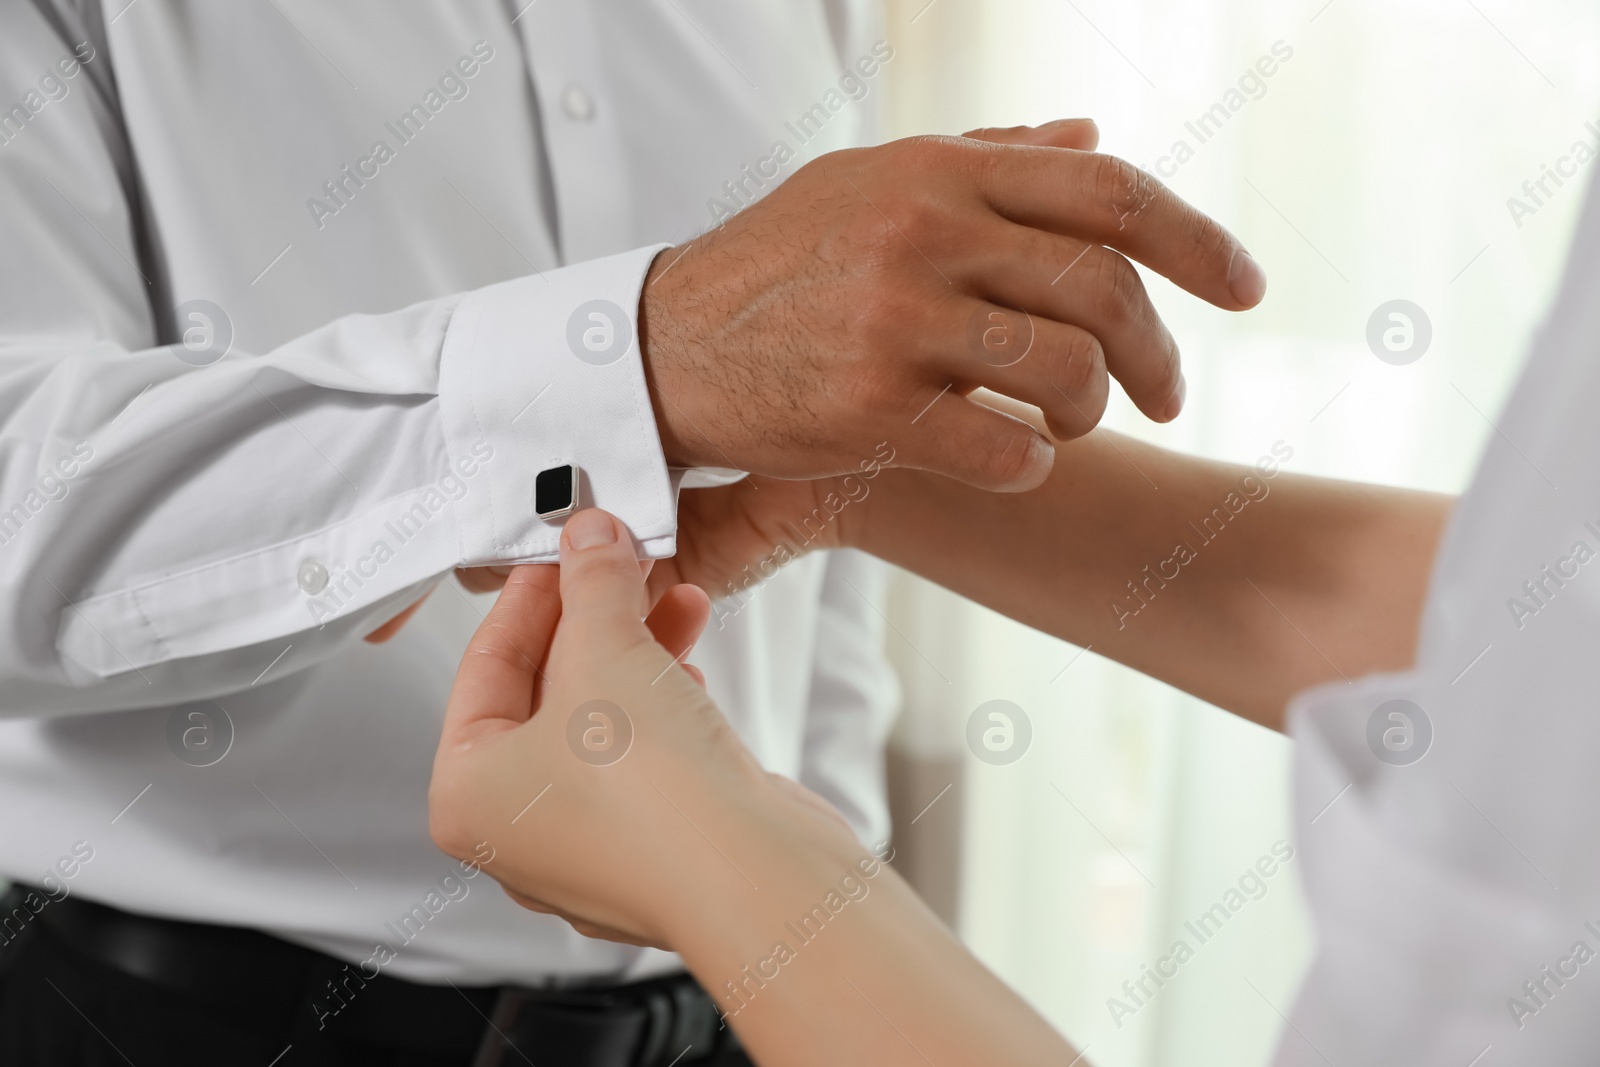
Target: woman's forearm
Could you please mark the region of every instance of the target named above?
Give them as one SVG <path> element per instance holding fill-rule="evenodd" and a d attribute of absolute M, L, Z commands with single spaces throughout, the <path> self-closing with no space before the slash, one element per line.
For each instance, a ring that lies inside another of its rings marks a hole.
<path fill-rule="evenodd" d="M 847 531 L 849 542 L 1040 630 L 1092 649 L 1229 710 L 1280 730 L 1287 699 L 1308 685 L 1411 665 L 1427 578 L 1452 498 L 1282 472 L 1286 449 L 1258 468 L 1197 459 L 1098 430 L 1084 438 L 1060 445 L 1053 473 L 1039 489 L 1023 494 L 988 494 L 921 471 L 885 470 Z"/>
<path fill-rule="evenodd" d="M 968 952 L 883 859 L 854 844 L 849 834 L 792 833 L 790 819 L 761 820 L 749 806 L 710 829 L 738 860 L 740 877 L 701 878 L 701 889 L 677 906 L 672 945 L 715 999 L 755 1060 L 767 1067 L 807 1067 L 823 1063 L 849 1067 L 924 1067 L 928 1063 L 1042 1067 L 1076 1062 L 1066 1041 Z"/>

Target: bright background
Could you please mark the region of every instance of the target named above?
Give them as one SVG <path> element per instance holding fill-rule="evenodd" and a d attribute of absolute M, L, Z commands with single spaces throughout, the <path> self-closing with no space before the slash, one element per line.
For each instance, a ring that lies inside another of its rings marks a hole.
<path fill-rule="evenodd" d="M 935 0 L 888 0 L 887 136 L 1091 115 L 1102 125 L 1102 148 L 1153 169 L 1181 138 L 1196 152 L 1165 182 L 1235 231 L 1267 269 L 1272 284 L 1263 308 L 1239 317 L 1216 311 L 1146 274 L 1156 302 L 1182 345 L 1191 389 L 1187 411 L 1172 427 L 1153 427 L 1115 398 L 1107 425 L 1173 447 L 1249 463 L 1281 439 L 1295 450 L 1285 469 L 1450 491 L 1464 488 L 1556 281 L 1590 167 L 1517 227 L 1505 202 L 1579 140 L 1596 145 L 1584 124 L 1600 112 L 1600 8 L 1575 0 Z M 1312 946 L 1293 862 L 1137 1014 L 1115 1027 L 1106 1004 L 1275 843 L 1316 829 L 1293 825 L 1286 801 L 1290 742 L 1091 654 L 1041 636 L 902 574 L 890 604 L 890 645 L 906 685 L 907 711 L 895 742 L 898 759 L 951 768 L 952 790 L 938 797 L 941 771 L 923 774 L 909 810 L 960 825 L 958 929 L 978 953 L 1103 1067 L 1267 1063 Z M 1029 714 L 1035 734 L 1027 756 L 1011 766 L 985 766 L 965 751 L 962 728 L 978 703 L 1011 699 Z M 1413 300 L 1432 320 L 1432 347 L 1407 367 L 1380 362 L 1365 343 L 1367 320 L 1382 302 Z M 1204 145 L 1186 129 L 1279 41 L 1293 54 Z"/>

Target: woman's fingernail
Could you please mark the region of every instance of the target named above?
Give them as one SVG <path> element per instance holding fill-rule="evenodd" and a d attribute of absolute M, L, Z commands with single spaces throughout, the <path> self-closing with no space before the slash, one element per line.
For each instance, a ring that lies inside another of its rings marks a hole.
<path fill-rule="evenodd" d="M 1186 378 L 1181 375 L 1176 388 L 1163 410 L 1162 421 L 1170 421 L 1174 419 L 1181 413 L 1186 399 L 1187 391 Z"/>
<path fill-rule="evenodd" d="M 1029 443 L 1029 454 L 1025 472 L 1016 482 L 1016 487 L 1020 489 L 1032 489 L 1043 483 L 1048 477 L 1054 463 L 1056 452 L 1054 444 L 1036 432 Z"/>
<path fill-rule="evenodd" d="M 566 524 L 566 536 L 570 547 L 577 551 L 615 543 L 617 538 L 614 520 L 607 514 L 593 508 L 589 508 L 576 513 L 569 518 Z"/>
<path fill-rule="evenodd" d="M 1229 269 L 1228 282 L 1230 291 L 1236 300 L 1242 304 L 1253 307 L 1263 298 L 1268 283 L 1264 271 L 1248 252 L 1241 247 L 1235 251 Z"/>

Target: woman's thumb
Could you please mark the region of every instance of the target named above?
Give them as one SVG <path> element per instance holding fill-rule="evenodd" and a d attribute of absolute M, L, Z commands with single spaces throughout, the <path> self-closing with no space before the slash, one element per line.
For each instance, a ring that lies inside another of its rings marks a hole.
<path fill-rule="evenodd" d="M 560 583 L 563 625 L 583 632 L 585 643 L 608 643 L 608 636 L 623 646 L 650 637 L 641 622 L 648 606 L 644 577 L 639 569 L 631 536 L 620 521 L 604 510 L 592 508 L 577 512 L 568 519 L 560 543 Z"/>

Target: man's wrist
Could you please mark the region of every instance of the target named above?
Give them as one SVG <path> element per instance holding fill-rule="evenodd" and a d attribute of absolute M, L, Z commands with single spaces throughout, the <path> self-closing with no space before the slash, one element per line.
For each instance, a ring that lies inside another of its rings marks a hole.
<path fill-rule="evenodd" d="M 671 284 L 657 285 L 668 274 L 687 250 L 682 246 L 665 248 L 656 256 L 646 274 L 639 301 L 638 319 L 641 359 L 648 391 L 664 455 L 670 467 L 690 467 L 726 464 L 726 460 L 714 460 L 702 454 L 708 443 L 702 434 L 694 431 L 692 419 L 681 409 L 682 398 L 689 394 L 679 387 L 678 379 L 682 361 L 673 358 L 683 345 L 681 326 L 672 313 Z"/>

